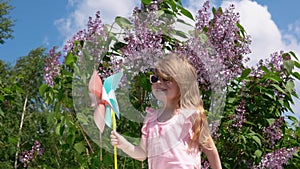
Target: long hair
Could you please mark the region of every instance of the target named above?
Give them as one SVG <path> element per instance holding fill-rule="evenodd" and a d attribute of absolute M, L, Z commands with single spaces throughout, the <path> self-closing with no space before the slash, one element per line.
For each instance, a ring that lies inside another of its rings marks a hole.
<path fill-rule="evenodd" d="M 194 134 L 192 138 L 189 143 L 189 148 L 195 148 L 204 146 L 206 148 L 211 148 L 211 138 L 206 117 L 202 99 L 201 98 L 198 81 L 197 80 L 197 74 L 195 69 L 188 61 L 184 55 L 174 54 L 168 54 L 162 59 L 156 63 L 155 67 L 159 74 L 164 78 L 169 77 L 173 78 L 176 82 L 180 90 L 178 101 L 179 108 L 195 109 L 199 112 L 193 121 L 194 121 L 192 128 Z"/>

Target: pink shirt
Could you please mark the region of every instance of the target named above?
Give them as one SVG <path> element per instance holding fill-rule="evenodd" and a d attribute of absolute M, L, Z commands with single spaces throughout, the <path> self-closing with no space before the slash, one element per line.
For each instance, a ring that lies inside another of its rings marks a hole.
<path fill-rule="evenodd" d="M 148 165 L 149 169 L 201 169 L 201 152 L 197 149 L 188 150 L 188 144 L 191 139 L 193 135 L 192 127 L 193 121 L 193 115 L 197 114 L 197 111 L 193 110 L 179 110 L 172 118 L 165 122 L 157 122 L 157 115 L 158 111 L 148 108 L 146 109 L 147 115 L 144 124 L 142 128 L 142 140 L 146 147 L 148 155 Z"/>

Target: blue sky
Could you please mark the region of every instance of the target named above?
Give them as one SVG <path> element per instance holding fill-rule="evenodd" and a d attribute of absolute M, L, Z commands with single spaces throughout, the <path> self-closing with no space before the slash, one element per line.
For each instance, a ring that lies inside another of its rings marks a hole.
<path fill-rule="evenodd" d="M 11 5 L 16 7 L 11 13 L 11 17 L 16 20 L 13 34 L 15 38 L 11 40 L 7 40 L 5 44 L 0 45 L 0 59 L 13 65 L 19 57 L 26 56 L 32 50 L 42 46 L 49 49 L 53 46 L 57 46 L 62 47 L 65 41 L 73 35 L 79 30 L 86 28 L 86 24 L 89 16 L 94 16 L 95 12 L 100 10 L 102 19 L 106 23 L 110 23 L 116 15 L 126 16 L 130 15 L 134 6 L 139 5 L 139 0 L 53 0 L 12 0 Z M 287 1 L 277 0 L 231 0 L 230 3 L 234 3 L 241 17 L 241 23 L 252 37 L 253 42 L 251 47 L 252 53 L 250 56 L 252 64 L 256 64 L 259 59 L 268 57 L 272 53 L 282 49 L 286 51 L 293 50 L 300 58 L 300 12 L 297 11 L 300 5 L 300 0 L 291 0 Z M 184 0 L 184 5 L 191 11 L 196 12 L 202 5 L 205 0 Z M 215 0 L 211 0 L 211 4 L 215 6 L 228 6 L 228 1 Z M 293 110 L 300 111 L 300 101 L 298 99 Z M 300 94 L 300 85 L 298 81 L 296 84 L 298 93 Z M 296 115 L 300 118 L 300 112 Z"/>

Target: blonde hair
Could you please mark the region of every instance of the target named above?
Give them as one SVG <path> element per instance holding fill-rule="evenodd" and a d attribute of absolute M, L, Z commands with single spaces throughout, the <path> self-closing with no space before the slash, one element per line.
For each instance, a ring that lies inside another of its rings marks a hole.
<path fill-rule="evenodd" d="M 206 148 L 211 148 L 211 138 L 206 117 L 202 99 L 201 98 L 198 81 L 197 80 L 197 74 L 195 69 L 188 61 L 184 55 L 172 54 L 168 54 L 162 59 L 156 63 L 155 68 L 158 72 L 163 78 L 171 78 L 175 80 L 180 90 L 179 98 L 179 102 L 178 104 L 179 108 L 185 108 L 190 109 L 190 108 L 199 110 L 199 113 L 197 117 L 195 117 L 194 122 L 192 129 L 194 133 L 194 135 L 191 140 L 189 144 L 189 148 L 196 147 L 200 146 L 200 147 L 204 146 Z"/>

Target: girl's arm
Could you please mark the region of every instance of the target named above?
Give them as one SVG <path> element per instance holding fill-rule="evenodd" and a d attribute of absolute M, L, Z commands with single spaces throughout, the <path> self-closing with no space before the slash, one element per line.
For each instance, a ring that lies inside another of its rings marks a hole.
<path fill-rule="evenodd" d="M 209 141 L 210 143 L 209 147 L 203 146 L 201 146 L 202 150 L 207 157 L 211 168 L 214 169 L 220 169 L 222 168 L 221 163 L 217 149 L 211 137 L 209 137 Z"/>
<path fill-rule="evenodd" d="M 119 134 L 115 131 L 112 131 L 111 134 L 111 144 L 114 145 L 115 145 L 120 149 L 131 157 L 135 159 L 140 161 L 144 161 L 147 157 L 146 149 L 144 143 L 143 145 L 143 141 L 140 142 L 142 143 L 138 146 L 132 144 L 126 140 L 123 136 Z"/>

